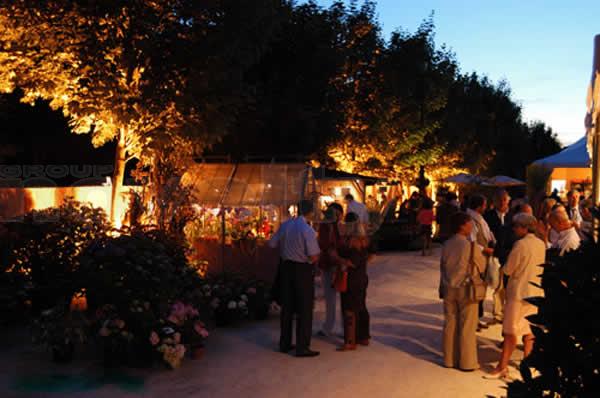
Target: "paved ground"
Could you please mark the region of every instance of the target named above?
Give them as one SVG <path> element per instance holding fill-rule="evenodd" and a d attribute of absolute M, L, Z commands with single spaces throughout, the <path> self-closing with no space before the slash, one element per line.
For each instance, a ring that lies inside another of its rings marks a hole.
<path fill-rule="evenodd" d="M 186 361 L 182 368 L 174 372 L 158 370 L 148 371 L 124 370 L 118 374 L 105 374 L 98 366 L 85 361 L 79 361 L 65 367 L 52 366 L 40 359 L 41 354 L 5 338 L 0 343 L 0 397 L 283 397 L 478 397 L 506 395 L 501 382 L 484 380 L 481 372 L 466 373 L 441 367 L 440 341 L 443 320 L 441 302 L 437 299 L 438 269 L 439 249 L 432 256 L 424 258 L 417 253 L 393 253 L 380 255 L 371 264 L 368 304 L 371 313 L 373 344 L 356 352 L 340 353 L 335 351 L 336 340 L 313 339 L 313 348 L 322 351 L 319 358 L 297 358 L 275 352 L 278 338 L 278 323 L 276 318 L 264 322 L 245 325 L 241 328 L 217 330 L 210 338 L 205 358 L 198 361 Z M 495 345 L 500 340 L 500 327 L 495 325 L 480 336 L 480 361 L 484 367 L 493 364 L 500 354 Z M 322 303 L 318 302 L 315 316 L 315 330 L 322 320 Z M 522 354 L 518 352 L 514 358 L 520 358 Z"/>

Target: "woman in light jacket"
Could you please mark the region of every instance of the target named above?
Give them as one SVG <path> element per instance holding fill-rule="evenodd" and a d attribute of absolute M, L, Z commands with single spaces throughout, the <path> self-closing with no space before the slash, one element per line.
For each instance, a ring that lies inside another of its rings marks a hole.
<path fill-rule="evenodd" d="M 526 317 L 537 313 L 537 307 L 525 301 L 525 298 L 543 295 L 543 291 L 531 283 L 541 284 L 540 277 L 542 270 L 539 266 L 545 263 L 546 247 L 543 241 L 536 236 L 537 228 L 537 220 L 533 216 L 521 213 L 516 215 L 513 219 L 513 229 L 518 240 L 514 245 L 504 267 L 504 273 L 510 277 L 506 290 L 506 301 L 503 325 L 504 342 L 500 361 L 496 368 L 485 377 L 490 378 L 502 378 L 508 375 L 508 363 L 516 347 L 518 338 L 522 335 L 524 350 L 524 357 L 528 356 L 533 349 L 534 337 Z"/>
<path fill-rule="evenodd" d="M 470 216 L 462 211 L 451 215 L 450 222 L 452 237 L 444 243 L 441 259 L 440 298 L 444 299 L 444 313 L 445 319 L 443 335 L 443 343 L 444 365 L 448 367 L 457 368 L 464 371 L 472 371 L 479 368 L 477 349 L 476 331 L 478 320 L 478 303 L 468 299 L 468 286 L 470 278 L 471 262 L 473 260 L 476 277 L 484 271 L 486 262 L 483 252 L 488 252 L 494 249 L 484 248 L 468 240 L 473 228 L 473 222 Z"/>

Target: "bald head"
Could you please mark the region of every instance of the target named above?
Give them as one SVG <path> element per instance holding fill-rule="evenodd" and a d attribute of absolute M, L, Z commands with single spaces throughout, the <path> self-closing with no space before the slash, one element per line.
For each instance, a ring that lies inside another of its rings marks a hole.
<path fill-rule="evenodd" d="M 559 232 L 567 229 L 571 228 L 572 225 L 565 208 L 562 206 L 558 206 L 551 212 L 549 218 L 549 222 L 552 228 Z"/>

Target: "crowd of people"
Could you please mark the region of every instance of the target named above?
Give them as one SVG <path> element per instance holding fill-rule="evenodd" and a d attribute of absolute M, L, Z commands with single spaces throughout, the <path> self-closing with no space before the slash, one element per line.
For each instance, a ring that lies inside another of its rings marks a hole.
<path fill-rule="evenodd" d="M 485 196 L 477 194 L 471 195 L 460 204 L 454 194 L 448 194 L 445 202 L 438 206 L 439 238 L 444 241 L 441 258 L 439 294 L 444 303 L 443 353 L 445 366 L 467 371 L 479 369 L 476 332 L 495 323 L 502 323 L 502 351 L 498 365 L 484 377 L 493 379 L 506 377 L 508 370 L 508 363 L 521 337 L 525 357 L 531 353 L 535 339 L 526 317 L 536 313 L 537 308 L 524 299 L 543 295 L 540 281 L 541 267 L 550 257 L 560 256 L 579 247 L 582 241 L 591 237 L 591 211 L 586 201 L 579 203 L 580 193 L 576 190 L 568 192 L 566 205 L 551 196 L 538 205 L 534 216 L 534 208 L 523 200 L 511 200 L 507 190 L 499 189 L 489 205 Z M 492 322 L 484 322 L 483 296 L 475 293 L 478 286 L 492 290 L 493 298 Z"/>
<path fill-rule="evenodd" d="M 313 357 L 319 355 L 318 351 L 311 350 L 312 324 L 314 292 L 314 276 L 318 269 L 322 276 L 326 310 L 325 322 L 318 334 L 327 338 L 333 334 L 336 318 L 336 304 L 338 293 L 341 299 L 341 309 L 344 333 L 344 342 L 337 350 L 342 351 L 355 350 L 358 345 L 368 346 L 370 341 L 370 319 L 366 304 L 366 295 L 368 283 L 367 266 L 370 257 L 371 247 L 366 231 L 369 220 L 366 206 L 358 202 L 349 194 L 346 198 L 346 213 L 340 203 L 331 203 L 325 211 L 316 231 L 309 223 L 315 214 L 312 201 L 301 201 L 298 205 L 298 216 L 283 223 L 269 242 L 271 247 L 278 247 L 280 252 L 279 281 L 281 312 L 281 330 L 279 346 L 280 353 L 288 353 L 294 350 L 297 357 Z M 294 317 L 296 321 L 296 344 L 292 345 L 292 329 Z"/>
<path fill-rule="evenodd" d="M 460 202 L 454 193 L 449 193 L 433 211 L 433 202 L 422 196 L 414 216 L 425 236 L 423 254 L 431 245 L 432 223 L 437 222 L 437 238 L 443 242 L 440 265 L 439 297 L 443 300 L 444 322 L 442 343 L 444 366 L 467 371 L 478 369 L 477 332 L 496 323 L 502 324 L 502 352 L 497 366 L 487 374 L 486 378 L 501 378 L 507 375 L 509 360 L 521 338 L 525 357 L 533 350 L 534 336 L 527 318 L 538 310 L 525 298 L 543 295 L 540 284 L 541 265 L 553 256 L 560 256 L 579 247 L 582 241 L 591 237 L 591 205 L 581 199 L 578 191 L 569 191 L 565 205 L 552 196 L 533 207 L 522 199 L 512 200 L 506 190 L 498 189 L 489 202 L 483 194 L 471 194 Z M 324 212 L 322 221 L 313 227 L 309 223 L 315 212 L 311 201 L 302 201 L 298 206 L 298 216 L 283 223 L 270 242 L 271 247 L 278 247 L 280 252 L 281 326 L 280 351 L 286 353 L 295 350 L 296 356 L 305 357 L 318 356 L 318 352 L 311 350 L 312 322 L 315 272 L 321 272 L 325 299 L 325 320 L 318 334 L 327 338 L 333 334 L 336 318 L 336 298 L 340 296 L 345 341 L 337 350 L 346 351 L 369 345 L 369 314 L 366 304 L 368 281 L 367 266 L 371 253 L 371 243 L 366 232 L 368 213 L 365 206 L 348 195 L 346 209 L 338 203 L 331 203 Z M 488 289 L 493 297 L 491 321 L 486 322 L 483 303 Z M 296 345 L 292 345 L 292 323 L 296 318 Z M 417 207 L 416 196 L 406 202 L 408 208 Z"/>

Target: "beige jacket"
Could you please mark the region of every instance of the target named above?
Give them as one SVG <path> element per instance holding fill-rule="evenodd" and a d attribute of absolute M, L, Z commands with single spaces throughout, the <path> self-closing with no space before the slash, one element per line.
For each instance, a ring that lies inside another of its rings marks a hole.
<path fill-rule="evenodd" d="M 440 278 L 440 293 L 443 298 L 448 288 L 458 288 L 463 286 L 469 274 L 472 245 L 463 235 L 456 234 L 444 243 L 442 251 L 440 266 L 441 277 Z M 486 259 L 478 245 L 474 245 L 473 252 L 473 258 L 476 268 L 479 273 L 483 273 L 486 265 Z"/>
<path fill-rule="evenodd" d="M 506 300 L 522 300 L 527 297 L 542 296 L 544 291 L 530 284 L 530 281 L 541 285 L 540 276 L 543 270 L 540 266 L 545 263 L 546 246 L 543 241 L 537 238 L 534 234 L 530 233 L 515 243 L 508 257 L 506 264 L 503 269 L 503 272 L 510 277 L 506 291 Z"/>

